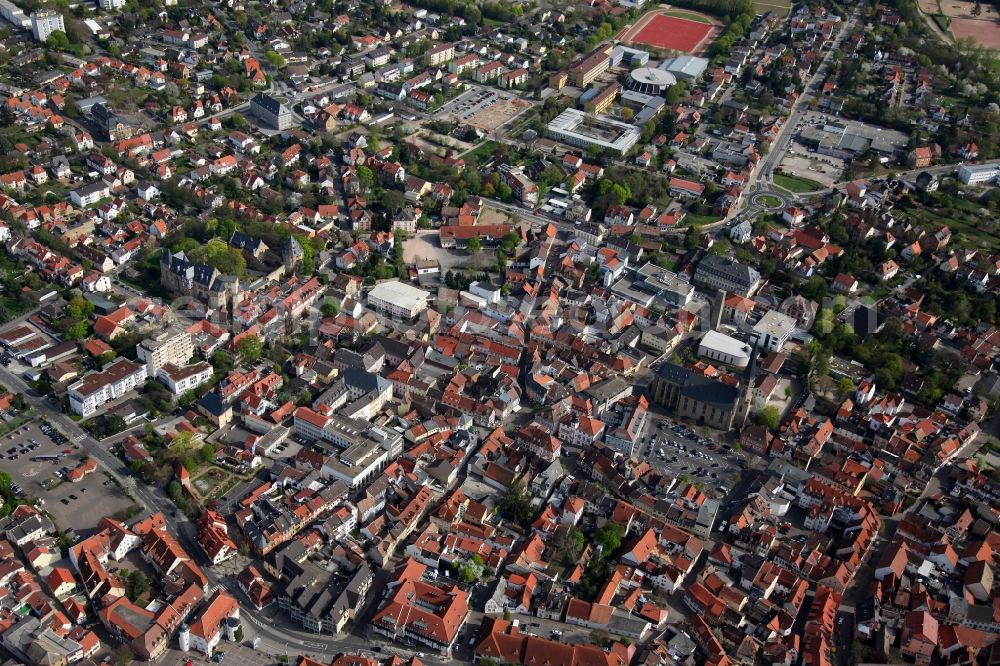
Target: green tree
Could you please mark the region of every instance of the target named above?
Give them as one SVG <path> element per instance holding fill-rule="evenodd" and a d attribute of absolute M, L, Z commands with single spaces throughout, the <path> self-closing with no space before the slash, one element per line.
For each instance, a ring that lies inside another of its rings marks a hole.
<path fill-rule="evenodd" d="M 0 471 L 0 493 L 7 495 L 11 489 L 12 483 L 12 477 L 8 472 L 4 471 Z"/>
<path fill-rule="evenodd" d="M 381 202 L 384 209 L 392 213 L 396 213 L 397 212 L 406 206 L 406 200 L 404 194 L 398 190 L 390 189 L 386 189 L 382 195 Z"/>
<path fill-rule="evenodd" d="M 771 431 L 776 431 L 780 422 L 780 413 L 776 406 L 767 406 L 756 414 L 754 417 L 755 422 Z"/>
<path fill-rule="evenodd" d="M 462 582 L 466 584 L 471 584 L 476 581 L 477 577 L 474 570 L 471 566 L 465 565 L 467 566 L 462 566 L 459 573 L 459 577 Z"/>
<path fill-rule="evenodd" d="M 595 543 L 602 547 L 604 557 L 609 557 L 620 547 L 625 531 L 623 526 L 613 521 L 609 521 L 595 534 Z"/>
<path fill-rule="evenodd" d="M 242 253 L 239 249 L 229 246 L 227 242 L 213 237 L 206 245 L 196 247 L 188 252 L 188 258 L 192 261 L 205 263 L 228 275 L 243 276 L 246 271 L 246 260 Z"/>
<path fill-rule="evenodd" d="M 260 359 L 263 348 L 263 341 L 258 335 L 247 335 L 240 340 L 237 346 L 239 358 L 243 364 L 252 364 Z"/>
<path fill-rule="evenodd" d="M 321 311 L 324 316 L 336 316 L 340 311 L 340 305 L 334 300 L 330 299 L 326 299 L 321 307 Z"/>
<path fill-rule="evenodd" d="M 85 319 L 91 315 L 95 309 L 94 304 L 80 296 L 72 298 L 66 307 L 65 312 L 67 316 L 77 321 Z"/>
<path fill-rule="evenodd" d="M 285 58 L 273 50 L 267 50 L 263 55 L 264 59 L 274 68 L 282 68 L 286 63 Z"/>
<path fill-rule="evenodd" d="M 590 642 L 599 646 L 603 646 L 610 641 L 610 636 L 607 631 L 600 629 L 594 629 L 590 635 Z"/>
<path fill-rule="evenodd" d="M 61 30 L 56 30 L 51 32 L 47 40 L 47 45 L 51 48 L 64 51 L 70 49 L 70 41 L 66 33 Z"/>
<path fill-rule="evenodd" d="M 199 456 L 202 462 L 206 464 L 210 464 L 214 462 L 216 457 L 217 449 L 216 445 L 207 442 L 199 451 Z"/>
<path fill-rule="evenodd" d="M 500 506 L 501 510 L 506 517 L 515 523 L 522 524 L 526 524 L 533 513 L 530 502 L 530 498 L 526 496 L 524 487 L 522 481 L 516 481 L 509 486 L 507 492 L 501 501 Z"/>
<path fill-rule="evenodd" d="M 482 248 L 480 239 L 476 237 L 473 237 L 468 240 L 467 244 L 467 248 L 471 254 L 478 254 Z"/>
<path fill-rule="evenodd" d="M 77 321 L 68 327 L 65 333 L 66 340 L 79 340 L 87 336 L 88 330 L 88 326 L 86 321 Z"/>
<path fill-rule="evenodd" d="M 127 583 L 126 593 L 129 599 L 134 602 L 148 592 L 150 588 L 149 579 L 140 571 L 136 570 L 129 575 Z"/>
<path fill-rule="evenodd" d="M 128 666 L 135 662 L 136 656 L 132 649 L 127 644 L 123 644 L 117 648 L 113 654 L 112 663 L 116 666 Z"/>
<path fill-rule="evenodd" d="M 552 537 L 551 545 L 559 559 L 567 565 L 577 562 L 582 551 L 585 545 L 585 541 L 583 533 L 567 524 L 562 524 L 556 530 Z"/>
<path fill-rule="evenodd" d="M 375 180 L 373 171 L 368 166 L 359 166 L 356 170 L 359 179 L 366 190 L 370 190 L 374 185 Z"/>
<path fill-rule="evenodd" d="M 502 238 L 502 249 L 506 252 L 512 252 L 517 248 L 521 241 L 520 235 L 514 231 L 510 231 Z"/>

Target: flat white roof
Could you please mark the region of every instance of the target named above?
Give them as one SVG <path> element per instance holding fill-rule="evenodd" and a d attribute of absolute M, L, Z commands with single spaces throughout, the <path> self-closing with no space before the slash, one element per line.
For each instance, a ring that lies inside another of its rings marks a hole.
<path fill-rule="evenodd" d="M 700 342 L 700 347 L 704 347 L 735 358 L 742 358 L 749 359 L 751 355 L 752 349 L 747 343 L 720 332 L 712 330 L 706 333 Z"/>
<path fill-rule="evenodd" d="M 774 337 L 784 337 L 790 334 L 796 325 L 795 319 L 776 310 L 770 310 L 754 325 L 753 330 L 758 333 L 763 334 L 767 333 Z"/>
<path fill-rule="evenodd" d="M 411 310 L 426 301 L 431 296 L 430 292 L 412 286 L 406 283 L 398 281 L 391 281 L 378 284 L 369 292 L 369 299 L 375 299 L 394 304 L 404 309 Z"/>
<path fill-rule="evenodd" d="M 547 124 L 547 131 L 551 137 L 576 145 L 598 146 L 625 154 L 639 139 L 641 135 L 639 128 L 602 116 L 591 116 L 577 109 L 568 108 Z"/>

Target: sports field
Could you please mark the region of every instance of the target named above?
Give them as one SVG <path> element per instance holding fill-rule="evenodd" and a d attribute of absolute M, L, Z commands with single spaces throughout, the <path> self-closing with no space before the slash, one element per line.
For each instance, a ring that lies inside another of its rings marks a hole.
<path fill-rule="evenodd" d="M 993 20 L 962 18 L 953 18 L 950 24 L 951 33 L 958 39 L 963 39 L 970 37 L 981 46 L 994 49 L 1000 49 L 1000 22 Z"/>
<path fill-rule="evenodd" d="M 663 50 L 677 51 L 690 54 L 701 53 L 711 42 L 711 38 L 717 33 L 717 28 L 700 17 L 701 20 L 694 20 L 664 13 L 653 13 L 641 19 L 625 37 L 634 44 L 640 44 Z"/>

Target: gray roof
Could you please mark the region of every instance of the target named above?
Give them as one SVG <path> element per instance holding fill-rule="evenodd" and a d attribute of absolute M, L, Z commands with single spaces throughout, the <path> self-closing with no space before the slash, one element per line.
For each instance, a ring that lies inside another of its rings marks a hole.
<path fill-rule="evenodd" d="M 287 256 L 302 257 L 304 254 L 303 248 L 297 239 L 293 236 L 289 236 L 283 243 L 281 249 L 283 256 Z"/>
<path fill-rule="evenodd" d="M 658 377 L 663 380 L 672 384 L 682 386 L 686 383 L 687 379 L 692 373 L 689 369 L 683 366 L 671 363 L 664 363 L 657 370 Z"/>
<path fill-rule="evenodd" d="M 758 271 L 735 260 L 721 256 L 709 254 L 697 266 L 696 273 L 705 272 L 723 275 L 733 282 L 748 287 L 754 284 L 761 278 Z"/>
<path fill-rule="evenodd" d="M 729 409 L 737 401 L 739 393 L 737 388 L 714 379 L 691 373 L 681 390 L 682 395 L 692 400 L 718 406 L 724 409 Z"/>
<path fill-rule="evenodd" d="M 259 239 L 239 231 L 234 231 L 230 239 L 229 244 L 234 248 L 247 251 L 254 253 L 261 249 L 262 245 L 266 250 L 266 245 Z"/>
<path fill-rule="evenodd" d="M 280 115 L 283 113 L 288 113 L 290 110 L 277 99 L 264 93 L 257 93 L 252 99 L 252 104 L 258 105 L 273 115 Z"/>

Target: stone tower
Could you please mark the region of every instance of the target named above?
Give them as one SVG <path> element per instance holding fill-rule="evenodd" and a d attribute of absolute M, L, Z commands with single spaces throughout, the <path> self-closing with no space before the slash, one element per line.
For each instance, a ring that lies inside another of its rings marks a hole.
<path fill-rule="evenodd" d="M 750 415 L 753 403 L 753 390 L 756 377 L 758 349 L 756 343 L 752 348 L 750 360 L 744 372 L 740 382 L 740 390 L 739 399 L 736 408 L 736 413 L 734 423 L 734 427 L 742 429 Z"/>
<path fill-rule="evenodd" d="M 304 252 L 298 240 L 293 236 L 289 236 L 283 243 L 281 247 L 281 254 L 284 265 L 287 272 L 291 273 L 302 260 L 304 256 Z"/>

